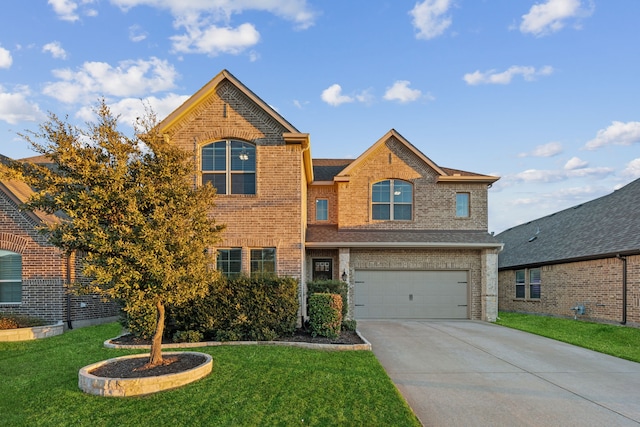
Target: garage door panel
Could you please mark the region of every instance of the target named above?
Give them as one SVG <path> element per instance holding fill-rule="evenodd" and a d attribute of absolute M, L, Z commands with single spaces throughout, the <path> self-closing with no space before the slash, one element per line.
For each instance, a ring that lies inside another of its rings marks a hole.
<path fill-rule="evenodd" d="M 468 319 L 468 294 L 467 271 L 379 271 L 357 270 L 356 274 L 355 293 L 355 317 L 360 319 L 373 318 L 453 318 Z"/>

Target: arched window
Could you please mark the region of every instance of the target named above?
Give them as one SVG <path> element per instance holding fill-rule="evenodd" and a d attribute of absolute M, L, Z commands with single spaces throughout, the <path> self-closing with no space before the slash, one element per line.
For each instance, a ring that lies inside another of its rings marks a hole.
<path fill-rule="evenodd" d="M 0 250 L 0 303 L 21 303 L 22 279 L 22 256 L 17 253 L 5 250 Z"/>
<path fill-rule="evenodd" d="M 256 194 L 256 146 L 250 143 L 234 140 L 225 140 L 208 144 L 201 148 L 201 162 L 202 184 L 209 182 L 216 188 L 218 194 Z"/>
<path fill-rule="evenodd" d="M 413 188 L 411 183 L 405 181 L 394 179 L 381 181 L 372 185 L 372 220 L 412 220 Z"/>

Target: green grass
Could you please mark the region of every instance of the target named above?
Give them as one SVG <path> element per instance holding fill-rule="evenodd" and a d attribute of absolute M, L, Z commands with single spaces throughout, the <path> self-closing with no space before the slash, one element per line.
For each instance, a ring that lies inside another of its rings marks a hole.
<path fill-rule="evenodd" d="M 501 312 L 497 323 L 504 326 L 525 331 L 607 354 L 640 363 L 640 329 L 619 325 L 595 323 L 578 320 L 515 313 Z"/>
<path fill-rule="evenodd" d="M 253 426 L 257 425 L 282 426 L 302 425 L 419 426 L 418 421 L 372 353 L 365 351 L 348 351 L 336 352 L 272 346 L 236 346 L 204 347 L 196 350 L 212 354 L 214 362 L 213 372 L 207 377 L 181 388 L 141 397 L 110 398 L 87 395 L 78 389 L 78 372 L 81 367 L 105 359 L 144 351 L 107 349 L 103 347 L 103 340 L 116 336 L 120 331 L 119 324 L 108 324 L 69 331 L 62 335 L 42 340 L 0 344 L 0 425 L 57 426 L 201 426 Z"/>

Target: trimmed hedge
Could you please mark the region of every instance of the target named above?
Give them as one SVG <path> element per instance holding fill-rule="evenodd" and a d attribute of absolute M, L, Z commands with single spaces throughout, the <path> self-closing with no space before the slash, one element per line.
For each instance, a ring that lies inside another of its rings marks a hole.
<path fill-rule="evenodd" d="M 316 293 L 309 297 L 309 324 L 312 336 L 324 336 L 330 338 L 336 338 L 340 335 L 342 319 L 342 310 L 343 306 L 340 294 Z"/>
<path fill-rule="evenodd" d="M 348 309 L 347 297 L 348 293 L 348 286 L 346 282 L 339 280 L 319 280 L 317 281 L 312 281 L 307 283 L 308 295 L 311 295 L 315 293 L 324 293 L 339 294 L 342 299 L 342 317 L 347 319 Z"/>
<path fill-rule="evenodd" d="M 274 339 L 280 336 L 292 335 L 295 330 L 299 305 L 298 296 L 298 283 L 295 279 L 287 277 L 253 277 L 241 276 L 233 279 L 223 278 L 210 286 L 209 294 L 202 299 L 194 301 L 183 307 L 170 307 L 167 325 L 167 334 L 173 334 L 180 331 L 196 331 L 201 333 L 205 339 L 211 339 L 220 341 L 253 340 L 261 341 Z"/>

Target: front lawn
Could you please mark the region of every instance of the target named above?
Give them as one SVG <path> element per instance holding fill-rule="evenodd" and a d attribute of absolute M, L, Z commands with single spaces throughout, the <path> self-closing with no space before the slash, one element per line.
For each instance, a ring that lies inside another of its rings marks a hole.
<path fill-rule="evenodd" d="M 596 323 L 563 318 L 515 313 L 500 312 L 497 324 L 525 331 L 618 357 L 640 363 L 640 329 L 619 325 Z"/>
<path fill-rule="evenodd" d="M 336 352 L 274 346 L 235 346 L 205 347 L 194 350 L 211 354 L 215 363 L 210 376 L 181 388 L 143 397 L 121 398 L 107 398 L 84 394 L 78 388 L 78 371 L 82 366 L 105 359 L 143 351 L 108 349 L 103 347 L 103 341 L 120 334 L 119 324 L 108 324 L 69 331 L 62 335 L 41 340 L 13 343 L 0 343 L 0 425 L 56 426 L 159 426 L 198 426 L 317 425 L 416 426 L 420 425 L 372 353 L 367 351 L 344 351 Z"/>

